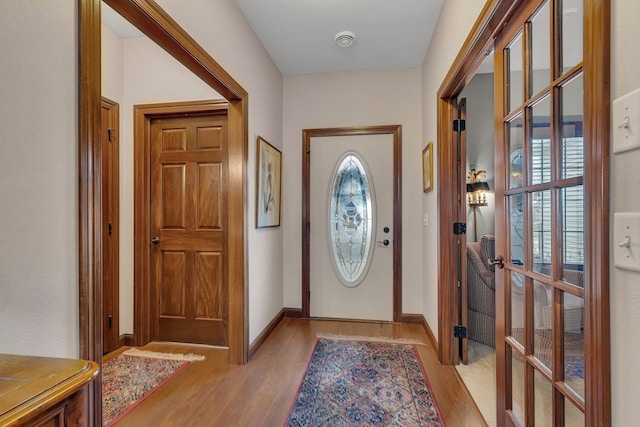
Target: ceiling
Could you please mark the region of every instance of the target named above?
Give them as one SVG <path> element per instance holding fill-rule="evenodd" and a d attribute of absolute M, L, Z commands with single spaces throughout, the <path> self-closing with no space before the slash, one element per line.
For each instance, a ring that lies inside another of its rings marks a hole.
<path fill-rule="evenodd" d="M 423 61 L 444 0 L 349 0 L 345 1 L 327 0 L 234 0 L 283 75 L 288 75 L 384 68 L 412 67 L 421 65 Z M 104 23 L 122 38 L 136 38 L 144 35 L 103 2 L 102 14 Z M 350 48 L 340 48 L 335 41 L 335 34 L 342 31 L 353 31 L 356 35 L 356 42 Z"/>
<path fill-rule="evenodd" d="M 283 75 L 291 75 L 382 68 L 421 66 L 444 0 L 234 0 L 241 10 Z M 357 40 L 351 48 L 340 48 L 333 39 L 337 33 L 345 30 L 354 32 Z"/>

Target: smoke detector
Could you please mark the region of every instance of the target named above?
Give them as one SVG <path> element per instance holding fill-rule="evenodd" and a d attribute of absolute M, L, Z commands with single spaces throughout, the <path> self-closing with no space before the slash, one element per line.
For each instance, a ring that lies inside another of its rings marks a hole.
<path fill-rule="evenodd" d="M 340 47 L 347 48 L 351 46 L 352 46 L 356 39 L 356 34 L 350 31 L 343 31 L 338 33 L 335 36 L 335 41 Z"/>

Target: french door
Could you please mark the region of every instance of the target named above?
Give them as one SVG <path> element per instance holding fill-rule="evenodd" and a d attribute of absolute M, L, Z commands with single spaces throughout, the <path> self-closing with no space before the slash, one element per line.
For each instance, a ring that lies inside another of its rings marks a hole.
<path fill-rule="evenodd" d="M 495 43 L 496 133 L 496 253 L 502 256 L 502 269 L 496 269 L 497 309 L 497 333 L 498 417 L 500 425 L 545 426 L 585 426 L 585 298 L 585 287 L 590 285 L 585 278 L 585 173 L 583 35 L 583 0 L 536 0 L 523 7 L 507 29 L 499 36 Z"/>

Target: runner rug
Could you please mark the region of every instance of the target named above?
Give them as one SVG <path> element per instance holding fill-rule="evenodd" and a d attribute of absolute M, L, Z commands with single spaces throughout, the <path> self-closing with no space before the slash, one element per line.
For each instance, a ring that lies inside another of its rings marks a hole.
<path fill-rule="evenodd" d="M 445 426 L 414 344 L 347 340 L 318 338 L 285 426 L 443 426 Z"/>
<path fill-rule="evenodd" d="M 111 426 L 117 422 L 131 410 L 183 369 L 193 360 L 203 360 L 204 356 L 151 352 L 132 348 L 113 358 L 103 363 L 102 376 L 103 426 Z"/>

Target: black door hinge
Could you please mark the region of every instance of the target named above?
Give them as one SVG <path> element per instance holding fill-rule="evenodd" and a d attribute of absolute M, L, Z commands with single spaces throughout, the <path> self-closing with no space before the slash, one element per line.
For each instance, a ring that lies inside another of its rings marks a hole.
<path fill-rule="evenodd" d="M 460 325 L 456 325 L 455 327 L 454 325 L 454 337 L 457 338 L 463 338 L 461 339 L 467 338 L 467 328 L 464 326 Z"/>
<path fill-rule="evenodd" d="M 108 141 L 111 142 L 112 142 L 112 136 L 114 129 L 110 128 L 108 128 Z"/>
<path fill-rule="evenodd" d="M 465 131 L 466 127 L 466 121 L 461 119 L 457 119 L 453 121 L 453 131 L 455 132 L 462 131 L 460 132 Z"/>
<path fill-rule="evenodd" d="M 466 234 L 466 223 L 454 223 L 453 226 L 453 233 L 457 235 Z"/>
<path fill-rule="evenodd" d="M 111 316 L 108 316 L 108 329 L 112 329 L 113 325 L 113 316 L 109 315 Z"/>
<path fill-rule="evenodd" d="M 112 235 L 112 223 L 108 223 L 108 234 L 111 235 Z"/>

